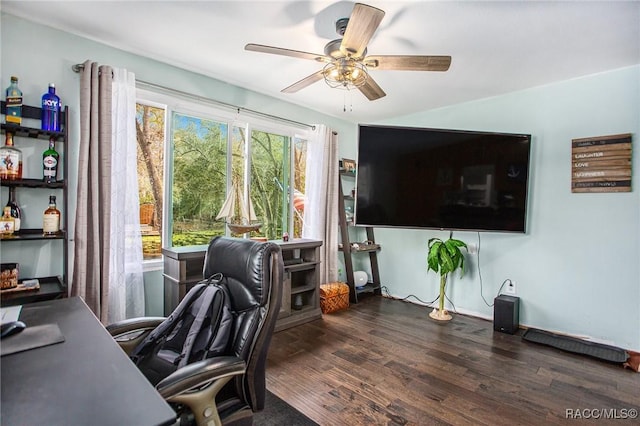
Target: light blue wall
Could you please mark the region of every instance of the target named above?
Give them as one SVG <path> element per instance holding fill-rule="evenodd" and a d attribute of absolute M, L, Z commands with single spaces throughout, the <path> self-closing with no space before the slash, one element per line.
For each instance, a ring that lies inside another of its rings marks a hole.
<path fill-rule="evenodd" d="M 449 287 L 449 296 L 459 311 L 492 318 L 493 310 L 482 301 L 479 275 L 481 271 L 483 295 L 491 304 L 503 280 L 514 279 L 521 301 L 521 323 L 529 326 L 587 337 L 608 342 L 629 349 L 640 349 L 640 200 L 638 194 L 640 157 L 635 152 L 633 160 L 633 192 L 578 194 L 571 193 L 571 139 L 632 132 L 636 151 L 640 132 L 640 67 L 636 66 L 456 106 L 388 120 L 386 124 L 505 132 L 530 133 L 532 137 L 528 230 L 526 234 L 482 233 L 479 268 L 477 259 L 472 256 L 469 270 L 463 279 L 454 278 Z M 433 273 L 426 273 L 426 243 L 431 236 L 448 237 L 448 232 L 383 229 L 376 229 L 376 239 L 383 247 L 379 260 L 382 281 L 394 295 L 403 297 L 413 293 L 426 302 L 437 296 L 438 277 Z M 478 233 L 456 232 L 453 236 L 477 245 Z"/>
<path fill-rule="evenodd" d="M 83 62 L 88 59 L 104 64 L 125 68 L 135 73 L 137 79 L 168 87 L 257 111 L 309 124 L 323 123 L 337 131 L 344 144 L 354 144 L 356 128 L 354 124 L 241 88 L 169 65 L 128 53 L 79 37 L 2 13 L 1 24 L 0 86 L 4 89 L 9 83 L 10 75 L 19 76 L 19 85 L 23 92 L 25 105 L 39 105 L 41 96 L 47 89 L 49 82 L 54 82 L 62 102 L 70 107 L 70 141 L 67 147 L 59 147 L 69 159 L 69 177 L 70 211 L 75 211 L 75 199 L 79 137 L 79 75 L 71 70 L 72 65 Z M 56 259 L 61 247 L 50 243 L 41 248 L 39 245 L 22 245 L 19 250 L 12 249 L 11 258 L 25 266 L 20 275 L 29 276 L 61 273 L 61 268 Z M 28 220 L 34 228 L 40 227 L 41 213 L 46 207 L 48 200 L 48 191 L 35 190 L 31 193 L 19 194 L 19 201 Z M 160 299 L 162 282 L 160 273 L 156 271 L 145 273 L 145 287 L 147 291 L 147 313 L 161 316 L 163 303 Z M 47 147 L 37 148 L 22 152 L 33 173 L 28 177 L 36 177 L 40 171 L 41 153 Z M 7 200 L 7 189 L 2 187 L 0 200 Z M 74 219 L 71 214 L 67 228 L 72 232 Z"/>

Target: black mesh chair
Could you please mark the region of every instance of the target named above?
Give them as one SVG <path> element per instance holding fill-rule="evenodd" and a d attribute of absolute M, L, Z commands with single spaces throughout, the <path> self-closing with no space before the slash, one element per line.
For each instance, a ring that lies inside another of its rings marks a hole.
<path fill-rule="evenodd" d="M 208 277 L 218 272 L 225 276 L 233 315 L 233 327 L 228 354 L 194 362 L 179 369 L 155 385 L 158 392 L 175 407 L 182 421 L 194 421 L 199 425 L 221 424 L 230 425 L 251 425 L 253 412 L 264 409 L 266 391 L 265 378 L 265 367 L 267 354 L 282 299 L 283 264 L 279 245 L 272 243 L 263 243 L 237 238 L 216 237 L 209 244 L 204 265 L 204 276 Z M 156 327 L 162 322 L 165 318 L 138 318 L 123 321 L 107 326 L 109 331 L 128 354 Z"/>

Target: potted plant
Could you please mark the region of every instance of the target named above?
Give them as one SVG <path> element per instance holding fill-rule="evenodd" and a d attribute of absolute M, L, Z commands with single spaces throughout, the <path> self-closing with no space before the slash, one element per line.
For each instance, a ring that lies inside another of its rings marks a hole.
<path fill-rule="evenodd" d="M 429 315 L 433 319 L 444 321 L 453 319 L 444 308 L 446 280 L 449 274 L 459 269 L 461 270 L 461 278 L 464 273 L 464 263 L 465 257 L 461 249 L 467 250 L 467 245 L 462 241 L 450 237 L 448 240 L 444 241 L 438 238 L 431 238 L 428 242 L 428 258 L 427 256 L 428 269 L 440 274 L 439 308 L 435 308 Z"/>

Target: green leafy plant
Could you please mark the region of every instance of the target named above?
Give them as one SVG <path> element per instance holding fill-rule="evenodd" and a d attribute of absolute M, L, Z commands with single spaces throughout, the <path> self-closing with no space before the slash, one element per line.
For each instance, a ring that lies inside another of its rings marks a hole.
<path fill-rule="evenodd" d="M 445 293 L 445 289 L 448 275 L 460 268 L 460 276 L 462 277 L 464 273 L 465 256 L 461 249 L 467 250 L 467 245 L 462 241 L 451 238 L 445 241 L 438 238 L 431 238 L 428 242 L 428 254 L 427 258 L 428 270 L 432 270 L 440 275 L 439 310 L 431 313 L 430 316 L 435 319 L 444 320 L 452 319 L 444 309 Z"/>

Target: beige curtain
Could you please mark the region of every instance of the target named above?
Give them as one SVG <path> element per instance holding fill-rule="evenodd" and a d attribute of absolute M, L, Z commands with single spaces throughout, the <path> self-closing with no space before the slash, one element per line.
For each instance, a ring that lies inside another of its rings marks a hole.
<path fill-rule="evenodd" d="M 320 283 L 333 282 L 337 280 L 338 234 L 338 178 L 337 133 L 324 125 L 317 125 L 307 147 L 307 161 L 305 191 L 306 197 L 304 221 L 302 237 L 322 240 L 323 244 L 320 249 Z"/>
<path fill-rule="evenodd" d="M 110 206 L 112 120 L 112 69 L 108 66 L 100 66 L 87 60 L 80 74 L 80 137 L 76 218 L 74 238 L 75 247 L 74 258 L 74 270 L 71 285 L 71 296 L 81 296 L 101 322 L 107 322 L 108 300 L 110 239 L 110 222 L 109 218 Z"/>

